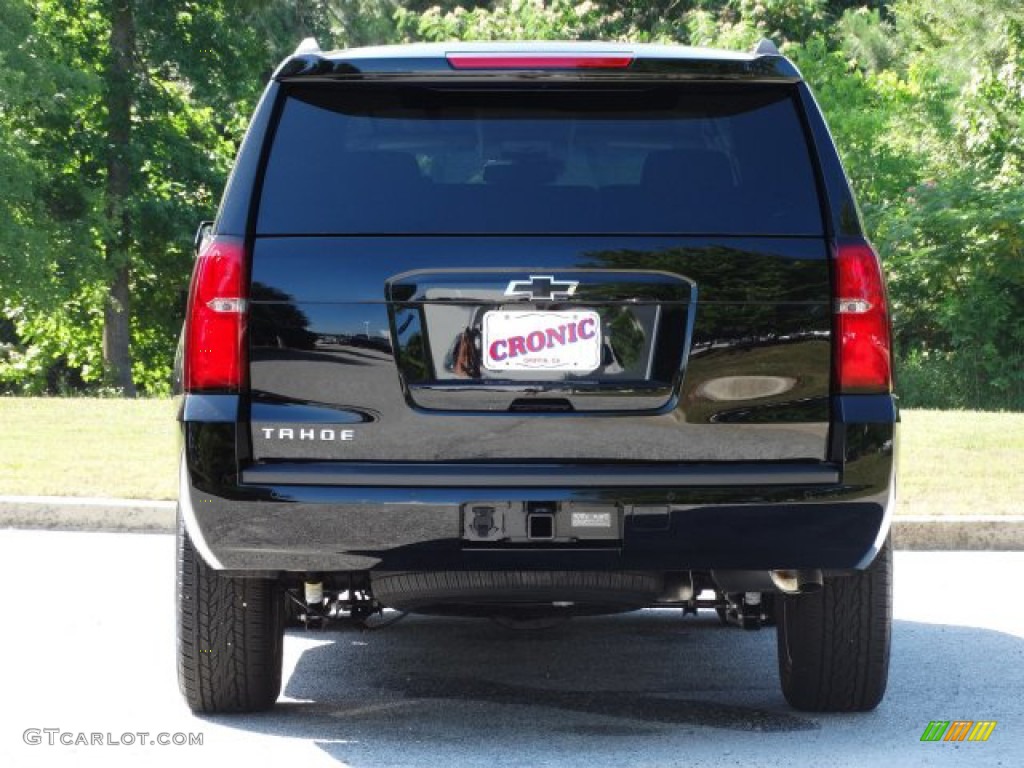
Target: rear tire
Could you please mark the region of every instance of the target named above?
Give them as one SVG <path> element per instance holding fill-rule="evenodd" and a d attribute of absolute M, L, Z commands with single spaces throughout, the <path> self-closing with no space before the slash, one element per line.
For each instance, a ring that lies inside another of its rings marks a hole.
<path fill-rule="evenodd" d="M 179 687 L 190 708 L 197 713 L 255 712 L 273 707 L 281 688 L 284 628 L 284 596 L 278 583 L 269 579 L 226 577 L 210 567 L 194 549 L 179 512 L 177 540 L 177 646 Z"/>
<path fill-rule="evenodd" d="M 821 712 L 870 711 L 880 703 L 886 689 L 889 665 L 892 611 L 892 557 L 889 539 L 868 569 L 853 574 L 825 577 L 822 590 L 809 594 L 780 596 L 776 608 L 779 671 L 783 693 L 790 705 L 799 710 Z"/>

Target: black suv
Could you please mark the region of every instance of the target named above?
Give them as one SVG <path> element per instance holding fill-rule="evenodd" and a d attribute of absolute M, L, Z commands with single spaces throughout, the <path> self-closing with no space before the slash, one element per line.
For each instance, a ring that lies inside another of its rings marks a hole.
<path fill-rule="evenodd" d="M 385 609 L 530 621 L 643 608 L 716 609 L 723 621 L 749 627 L 776 624 L 782 690 L 792 706 L 808 710 L 868 710 L 878 705 L 886 687 L 891 619 L 891 521 L 897 412 L 891 386 L 889 322 L 879 259 L 866 240 L 853 196 L 822 116 L 797 69 L 766 40 L 751 54 L 662 46 L 587 43 L 410 45 L 324 52 L 308 40 L 277 69 L 252 119 L 215 223 L 201 231 L 177 371 L 182 438 L 178 548 L 178 665 L 181 690 L 196 712 L 250 711 L 270 707 L 280 692 L 284 629 L 289 621 L 364 620 Z"/>

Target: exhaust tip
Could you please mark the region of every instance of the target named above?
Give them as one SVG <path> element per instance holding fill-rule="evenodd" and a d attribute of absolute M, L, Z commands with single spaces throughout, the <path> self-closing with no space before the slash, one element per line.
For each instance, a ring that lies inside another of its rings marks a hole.
<path fill-rule="evenodd" d="M 821 569 L 780 569 L 770 571 L 770 577 L 774 585 L 781 591 L 788 594 L 804 594 L 816 592 L 823 588 L 823 575 Z"/>

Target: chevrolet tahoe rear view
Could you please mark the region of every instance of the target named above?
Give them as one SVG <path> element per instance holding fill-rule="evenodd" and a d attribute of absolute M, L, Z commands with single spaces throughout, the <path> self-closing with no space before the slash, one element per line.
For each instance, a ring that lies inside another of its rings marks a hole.
<path fill-rule="evenodd" d="M 715 609 L 724 620 L 750 628 L 775 624 L 782 691 L 792 706 L 814 712 L 875 708 L 886 689 L 891 615 L 889 520 L 893 504 L 896 407 L 891 385 L 889 323 L 880 260 L 867 242 L 847 178 L 813 97 L 795 67 L 766 41 L 750 54 L 666 46 L 584 43 L 428 44 L 323 52 L 307 41 L 277 69 L 253 117 L 213 225 L 201 234 L 176 374 L 182 439 L 178 547 L 178 666 L 181 691 L 196 712 L 252 711 L 271 707 L 280 692 L 284 628 L 290 620 L 364 619 L 385 609 L 530 621 L 649 608 Z"/>

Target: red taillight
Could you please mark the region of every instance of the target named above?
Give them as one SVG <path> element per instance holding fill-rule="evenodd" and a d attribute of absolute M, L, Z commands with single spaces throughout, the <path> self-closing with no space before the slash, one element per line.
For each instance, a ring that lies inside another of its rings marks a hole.
<path fill-rule="evenodd" d="M 892 384 L 889 320 L 884 284 L 879 257 L 866 242 L 840 244 L 836 252 L 835 305 L 836 321 L 836 365 L 839 390 L 845 393 L 869 393 L 890 392 Z"/>
<path fill-rule="evenodd" d="M 247 295 L 245 289 L 245 249 L 241 239 L 218 237 L 210 241 L 198 255 L 192 278 L 186 321 L 186 340 L 184 362 L 184 386 L 186 391 L 215 390 L 238 391 L 243 386 L 245 378 L 244 340 L 247 315 Z"/>
<path fill-rule="evenodd" d="M 447 53 L 448 64 L 454 69 L 467 70 L 509 69 L 522 70 L 560 69 L 567 70 L 590 69 L 620 69 L 629 68 L 635 57 L 628 53 L 575 54 L 499 53 Z"/>

